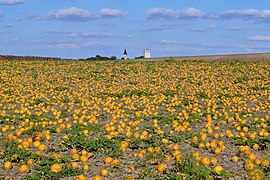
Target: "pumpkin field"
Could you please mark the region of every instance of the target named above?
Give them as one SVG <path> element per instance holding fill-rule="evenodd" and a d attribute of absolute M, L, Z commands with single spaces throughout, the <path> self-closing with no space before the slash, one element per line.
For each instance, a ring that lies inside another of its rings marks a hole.
<path fill-rule="evenodd" d="M 97 180 L 122 179 L 130 180 L 137 179 L 251 179 L 270 179 L 270 62 L 241 62 L 237 61 L 221 62 L 186 61 L 178 62 L 100 61 L 93 62 L 85 61 L 0 61 L 0 179 L 8 180 L 13 179 L 33 180 L 52 179 L 74 179 L 78 180 L 91 179 Z"/>

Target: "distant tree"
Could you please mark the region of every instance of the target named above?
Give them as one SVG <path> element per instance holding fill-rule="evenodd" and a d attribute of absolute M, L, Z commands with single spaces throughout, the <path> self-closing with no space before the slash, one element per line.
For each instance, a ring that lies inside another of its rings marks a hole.
<path fill-rule="evenodd" d="M 99 61 L 102 60 L 102 61 L 109 60 L 115 60 L 118 58 L 115 56 L 107 57 L 105 56 L 97 55 L 94 57 L 90 57 L 82 60 L 92 61 L 96 61 L 95 60 Z"/>
<path fill-rule="evenodd" d="M 89 61 L 90 60 L 96 60 L 96 58 L 94 57 L 88 57 L 90 58 L 88 58 L 84 59 Z"/>
<path fill-rule="evenodd" d="M 96 55 L 95 60 L 101 60 L 102 59 L 100 55 Z"/>
<path fill-rule="evenodd" d="M 117 60 L 117 57 L 115 56 L 111 56 L 111 58 L 109 59 L 113 60 Z"/>
<path fill-rule="evenodd" d="M 137 56 L 139 57 L 135 57 L 135 59 L 143 59 L 145 57 L 143 56 Z"/>

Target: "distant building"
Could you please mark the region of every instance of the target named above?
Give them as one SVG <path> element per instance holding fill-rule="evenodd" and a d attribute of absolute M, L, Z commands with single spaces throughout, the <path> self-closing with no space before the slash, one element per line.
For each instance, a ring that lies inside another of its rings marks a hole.
<path fill-rule="evenodd" d="M 144 52 L 144 58 L 150 58 L 150 49 L 145 49 Z"/>
<path fill-rule="evenodd" d="M 127 52 L 125 48 L 122 59 L 127 60 L 128 58 Z"/>

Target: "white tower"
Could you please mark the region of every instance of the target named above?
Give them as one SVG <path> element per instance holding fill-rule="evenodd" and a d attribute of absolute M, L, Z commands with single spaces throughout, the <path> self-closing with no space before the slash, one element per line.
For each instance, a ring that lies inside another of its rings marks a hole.
<path fill-rule="evenodd" d="M 127 57 L 128 59 L 126 48 L 123 54 L 123 59 L 126 60 L 127 60 Z"/>
<path fill-rule="evenodd" d="M 145 49 L 144 52 L 144 58 L 150 58 L 150 49 Z"/>

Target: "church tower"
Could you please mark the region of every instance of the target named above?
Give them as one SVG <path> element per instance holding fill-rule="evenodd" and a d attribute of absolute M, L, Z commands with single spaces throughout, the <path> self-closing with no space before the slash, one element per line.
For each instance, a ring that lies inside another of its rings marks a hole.
<path fill-rule="evenodd" d="M 126 48 L 123 54 L 123 59 L 126 60 L 127 60 L 127 57 L 128 59 Z"/>

